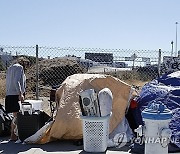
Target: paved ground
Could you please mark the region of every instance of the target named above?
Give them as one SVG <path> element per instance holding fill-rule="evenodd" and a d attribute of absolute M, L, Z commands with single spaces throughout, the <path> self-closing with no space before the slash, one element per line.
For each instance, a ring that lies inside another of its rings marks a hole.
<path fill-rule="evenodd" d="M 8 138 L 0 138 L 1 142 L 0 147 L 0 153 L 7 154 L 46 154 L 44 153 L 53 154 L 69 154 L 67 153 L 76 154 L 84 154 L 88 153 L 84 151 L 82 145 L 80 146 L 74 145 L 72 141 L 59 141 L 53 142 L 46 144 L 42 145 L 32 144 L 20 144 L 22 143 L 16 144 L 11 141 L 9 143 Z M 113 148 L 109 149 L 105 152 L 103 153 L 112 154 L 117 153 L 124 154 L 128 154 L 129 147 L 125 147 L 120 150 L 120 149 Z"/>
<path fill-rule="evenodd" d="M 81 145 L 82 146 L 73 145 L 75 144 L 71 141 L 59 141 L 48 143 L 43 145 L 31 144 L 21 144 L 23 143 L 15 144 L 15 143 L 11 141 L 9 142 L 7 137 L 4 138 L 0 137 L 0 153 L 5 154 L 70 154 L 90 154 L 83 150 L 83 146 Z M 118 153 L 119 154 L 129 154 L 130 149 L 128 145 L 124 147 L 119 149 L 120 148 L 108 148 L 106 152 L 100 153 L 103 154 L 114 154 Z M 180 154 L 180 153 L 176 153 L 176 154 Z"/>

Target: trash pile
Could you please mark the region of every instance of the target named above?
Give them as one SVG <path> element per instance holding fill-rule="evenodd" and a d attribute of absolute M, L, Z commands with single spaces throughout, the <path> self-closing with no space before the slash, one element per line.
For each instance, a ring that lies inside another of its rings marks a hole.
<path fill-rule="evenodd" d="M 35 134 L 33 137 L 25 141 L 28 143 L 36 143 L 43 144 L 58 139 L 62 140 L 66 139 L 77 140 L 83 138 L 83 133 L 81 116 L 82 114 L 80 105 L 78 101 L 84 99 L 84 115 L 88 115 L 93 116 L 91 118 L 101 118 L 108 116 L 111 111 L 112 115 L 110 116 L 109 127 L 110 139 L 113 139 L 115 135 L 118 133 L 120 128 L 125 134 L 129 127 L 126 119 L 125 121 L 125 113 L 129 103 L 129 101 L 132 96 L 132 87 L 126 83 L 120 80 L 109 75 L 97 74 L 75 74 L 66 78 L 66 79 L 60 86 L 57 90 L 55 98 L 58 105 L 58 110 L 55 117 L 54 121 L 47 126 L 46 126 Z M 97 97 L 99 101 L 99 104 L 93 105 L 93 101 L 97 102 Z M 100 113 L 98 109 L 98 105 L 100 108 Z M 80 96 L 82 96 L 80 100 Z M 91 98 L 91 102 L 89 101 Z M 88 89 L 95 89 L 91 90 Z M 89 117 L 85 116 L 83 117 Z"/>
<path fill-rule="evenodd" d="M 36 142 L 31 138 L 28 143 L 46 143 L 58 139 L 83 139 L 85 151 L 91 152 L 95 152 L 95 146 L 101 144 L 94 144 L 90 145 L 88 140 L 87 144 L 87 135 L 94 134 L 96 139 L 97 134 L 91 130 L 97 129 L 94 124 L 88 131 L 87 128 L 91 125 L 89 121 L 102 119 L 109 116 L 109 119 L 104 122 L 103 128 L 109 132 L 108 138 L 103 150 L 101 152 L 107 147 L 114 147 L 121 148 L 129 142 L 132 143 L 136 142 L 140 139 L 145 135 L 141 128 L 137 129 L 139 125 L 144 126 L 144 121 L 147 121 L 146 125 L 148 130 L 154 130 L 160 132 L 160 134 L 165 135 L 168 140 L 171 135 L 171 139 L 175 138 L 179 140 L 179 128 L 180 120 L 179 122 L 180 109 L 179 105 L 180 99 L 180 71 L 164 75 L 144 85 L 138 95 L 137 95 L 132 92 L 134 89 L 129 85 L 111 76 L 96 74 L 75 74 L 67 78 L 56 91 L 56 99 L 58 103 L 58 110 L 54 121 L 47 126 L 40 130 L 42 134 L 40 139 Z M 158 120 L 155 122 L 162 124 L 162 128 L 166 128 L 163 130 L 155 130 L 155 126 L 151 129 L 151 123 L 154 119 Z M 178 150 L 179 142 L 174 142 L 170 142 L 170 146 L 174 145 L 177 146 L 176 151 Z M 167 109 L 171 111 L 169 115 L 165 115 Z M 166 124 L 160 119 L 164 117 L 167 122 Z M 159 102 L 163 103 L 165 105 L 158 105 Z M 167 144 L 165 144 L 166 151 L 167 152 Z M 145 112 L 144 120 L 142 116 Z M 156 144 L 156 146 L 161 146 L 161 144 Z M 168 150 L 173 150 L 170 147 Z M 102 141 L 106 140 L 104 137 Z M 109 122 L 109 128 L 107 127 Z M 141 133 L 142 137 L 139 137 Z M 92 146 L 93 148 L 88 148 Z M 91 131 L 91 133 L 87 132 Z"/>
<path fill-rule="evenodd" d="M 143 86 L 141 91 L 136 99 L 137 107 L 138 112 L 134 112 L 135 118 L 134 120 L 137 122 L 137 125 L 143 125 L 144 123 L 143 124 L 142 116 L 137 114 L 139 111 L 142 115 L 142 111 L 149 105 L 154 104 L 158 104 L 158 102 L 162 102 L 168 109 L 172 111 L 172 117 L 169 124 L 169 128 L 170 128 L 172 132 L 170 145 L 177 148 L 176 149 L 176 150 L 180 151 L 180 149 L 178 150 L 180 147 L 180 121 L 179 114 L 180 116 L 180 71 L 176 71 L 178 72 L 169 73 L 165 74 L 158 78 L 151 81 Z"/>
<path fill-rule="evenodd" d="M 75 74 L 67 77 L 65 81 L 53 92 L 53 97 L 51 101 L 56 101 L 57 105 L 57 111 L 53 120 L 45 125 L 29 138 L 25 139 L 25 143 L 35 143 L 42 144 L 59 139 L 62 140 L 67 139 L 78 140 L 83 138 L 84 148 L 86 152 L 101 152 L 105 151 L 107 147 L 114 147 L 121 148 L 128 142 L 133 143 L 140 139 L 142 139 L 146 133 L 150 132 L 150 134 L 157 133 L 161 134 L 160 137 L 164 135 L 168 139 L 171 137 L 170 145 L 174 145 L 180 150 L 180 143 L 174 140 L 179 141 L 180 137 L 180 121 L 179 117 L 180 113 L 180 71 L 177 72 L 166 74 L 144 85 L 137 95 L 134 88 L 126 83 L 116 78 L 109 75 L 99 74 Z M 103 146 L 98 147 L 101 143 L 94 142 L 98 137 Z M 155 129 L 157 125 L 161 125 L 164 130 Z M 88 140 L 89 136 L 93 137 L 92 141 Z M 167 154 L 167 144 L 165 144 L 165 148 Z M 95 132 L 97 131 L 103 131 L 103 133 Z M 161 144 L 156 144 L 156 146 L 161 146 Z M 146 128 L 142 129 L 146 124 Z M 101 136 L 97 135 L 101 134 Z"/>
<path fill-rule="evenodd" d="M 139 107 L 142 109 L 140 110 L 145 109 L 143 108 L 149 104 L 147 103 L 154 101 L 154 100 L 158 101 L 162 101 L 167 107 L 168 109 L 172 110 L 173 114 L 172 120 L 170 123 L 170 128 L 172 128 L 173 132 L 173 136 L 175 136 L 179 138 L 180 140 L 180 136 L 179 132 L 180 128 L 179 129 L 180 124 L 180 120 L 178 116 L 180 108 L 180 103 L 179 105 L 180 99 L 180 71 L 177 71 L 177 72 L 166 74 L 157 79 L 154 80 L 145 85 L 142 89 L 140 95 L 138 99 Z M 180 144 L 177 145 L 180 147 Z"/>

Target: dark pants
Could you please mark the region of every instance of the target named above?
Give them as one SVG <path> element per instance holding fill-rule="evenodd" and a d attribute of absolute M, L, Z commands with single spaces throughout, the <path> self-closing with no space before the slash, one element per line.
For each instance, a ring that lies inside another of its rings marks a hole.
<path fill-rule="evenodd" d="M 5 102 L 5 109 L 7 113 L 19 112 L 20 108 L 20 106 L 18 102 L 19 100 L 19 95 L 8 95 L 7 97 L 6 95 Z"/>

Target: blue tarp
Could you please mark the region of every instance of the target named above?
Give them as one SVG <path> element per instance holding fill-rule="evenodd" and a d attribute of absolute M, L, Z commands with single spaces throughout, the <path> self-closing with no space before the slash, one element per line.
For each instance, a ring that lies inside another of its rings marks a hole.
<path fill-rule="evenodd" d="M 177 71 L 177 72 L 166 74 L 165 74 L 158 78 L 148 83 L 143 86 L 141 92 L 140 92 L 138 100 L 137 99 L 141 112 L 149 103 L 154 102 L 154 100 L 160 101 L 166 105 L 168 109 L 172 110 L 173 114 L 173 116 L 170 122 L 170 128 L 172 131 L 172 138 L 175 144 L 180 148 L 180 71 Z"/>

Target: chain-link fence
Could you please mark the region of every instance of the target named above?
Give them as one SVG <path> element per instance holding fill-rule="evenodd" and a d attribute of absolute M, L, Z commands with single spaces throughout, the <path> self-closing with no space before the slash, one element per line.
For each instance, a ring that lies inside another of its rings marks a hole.
<path fill-rule="evenodd" d="M 27 77 L 27 89 L 28 97 L 35 98 L 45 96 L 49 96 L 49 90 L 52 88 L 50 87 L 59 85 L 69 76 L 76 73 L 98 73 L 109 74 L 131 84 L 135 84 L 136 81 L 146 82 L 151 80 L 157 77 L 161 72 L 161 66 L 164 56 L 170 56 L 171 52 L 158 50 L 157 51 L 145 50 L 134 50 L 112 49 L 86 48 L 68 48 L 52 47 L 54 48 L 46 47 L 38 47 L 38 45 L 33 47 L 26 47 L 0 46 L 0 77 L 0 82 L 1 97 L 5 95 L 5 73 L 8 67 L 11 63 L 15 59 L 20 56 L 27 58 L 30 62 L 25 72 Z"/>

